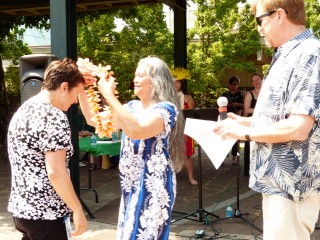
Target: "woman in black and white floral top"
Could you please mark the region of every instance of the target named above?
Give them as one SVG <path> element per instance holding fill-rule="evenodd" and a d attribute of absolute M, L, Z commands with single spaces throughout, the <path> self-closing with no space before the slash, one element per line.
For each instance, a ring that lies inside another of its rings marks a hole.
<path fill-rule="evenodd" d="M 31 239 L 61 240 L 68 239 L 67 229 L 67 220 L 70 210 L 73 211 L 73 217 L 75 228 L 73 235 L 80 235 L 86 230 L 87 222 L 83 212 L 82 207 L 73 188 L 67 167 L 67 163 L 73 152 L 73 148 L 71 144 L 70 128 L 68 120 L 64 112 L 74 103 L 76 103 L 79 92 L 83 90 L 84 80 L 75 62 L 69 59 L 53 61 L 48 67 L 45 73 L 43 87 L 41 92 L 24 103 L 13 116 L 8 131 L 8 150 L 12 174 L 12 184 L 9 202 L 8 211 L 12 212 L 16 229 L 23 233 L 23 239 Z"/>

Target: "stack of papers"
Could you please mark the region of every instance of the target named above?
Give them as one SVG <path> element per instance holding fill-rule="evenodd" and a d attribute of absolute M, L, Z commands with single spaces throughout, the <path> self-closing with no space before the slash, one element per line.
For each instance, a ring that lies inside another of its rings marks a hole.
<path fill-rule="evenodd" d="M 214 133 L 213 129 L 218 123 L 214 121 L 201 120 L 189 118 L 187 118 L 185 126 L 184 133 L 194 139 L 200 145 L 207 155 L 217 170 L 225 159 L 230 150 L 237 140 L 232 138 L 222 138 L 221 136 Z"/>

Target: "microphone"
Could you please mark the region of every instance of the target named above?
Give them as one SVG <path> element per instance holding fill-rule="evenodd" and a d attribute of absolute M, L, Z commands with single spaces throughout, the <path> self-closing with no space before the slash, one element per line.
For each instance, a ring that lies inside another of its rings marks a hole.
<path fill-rule="evenodd" d="M 219 111 L 220 121 L 226 119 L 227 119 L 227 111 L 228 99 L 225 97 L 220 97 L 217 99 L 217 103 L 219 107 Z"/>

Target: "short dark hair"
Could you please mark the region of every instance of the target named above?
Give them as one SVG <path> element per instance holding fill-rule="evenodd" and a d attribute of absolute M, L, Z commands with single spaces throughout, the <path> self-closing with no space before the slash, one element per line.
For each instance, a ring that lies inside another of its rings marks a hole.
<path fill-rule="evenodd" d="M 68 84 L 68 89 L 69 91 L 80 83 L 85 83 L 85 81 L 82 74 L 79 70 L 77 65 L 76 62 L 71 59 L 67 58 L 62 59 L 64 60 L 57 60 L 50 63 L 45 72 L 44 76 L 44 80 L 42 88 L 44 89 L 51 90 L 56 90 L 63 82 L 67 82 Z"/>
<path fill-rule="evenodd" d="M 229 80 L 229 84 L 233 84 L 231 83 L 236 82 L 239 84 L 240 83 L 240 79 L 238 77 L 234 76 L 232 76 Z"/>

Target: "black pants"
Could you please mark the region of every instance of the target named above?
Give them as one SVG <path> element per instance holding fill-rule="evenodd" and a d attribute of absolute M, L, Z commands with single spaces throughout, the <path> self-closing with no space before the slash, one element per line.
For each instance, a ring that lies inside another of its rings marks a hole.
<path fill-rule="evenodd" d="M 238 156 L 239 148 L 239 141 L 235 141 L 237 142 L 233 145 L 231 152 L 232 156 Z"/>
<path fill-rule="evenodd" d="M 245 141 L 244 152 L 244 176 L 249 176 L 250 160 L 250 141 Z"/>
<path fill-rule="evenodd" d="M 24 235 L 23 236 L 21 240 L 68 240 L 66 229 L 64 221 L 64 218 L 60 218 L 56 220 L 30 220 L 13 217 L 13 220 L 15 224 L 15 228 L 20 232 Z"/>

